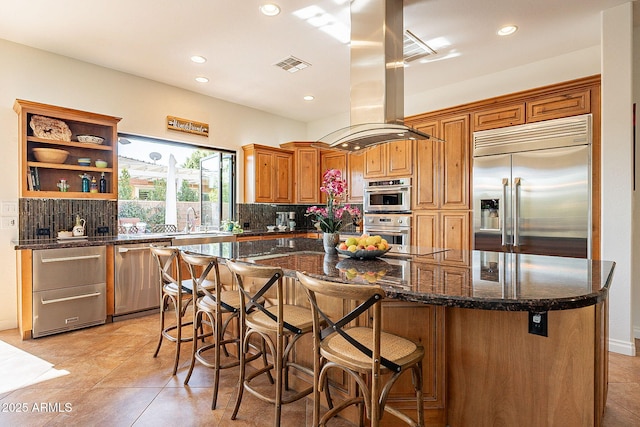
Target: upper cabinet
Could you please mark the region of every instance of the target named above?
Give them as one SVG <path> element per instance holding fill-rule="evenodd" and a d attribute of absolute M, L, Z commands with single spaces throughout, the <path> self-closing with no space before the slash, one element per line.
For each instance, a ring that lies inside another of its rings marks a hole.
<path fill-rule="evenodd" d="M 14 107 L 19 119 L 20 171 L 20 197 L 58 198 L 117 199 L 117 126 L 120 118 L 16 99 Z M 105 192 L 99 192 L 99 188 L 84 192 L 82 186 L 82 174 L 94 179 L 97 185 L 103 173 L 107 182 Z"/>
<path fill-rule="evenodd" d="M 363 203 L 364 191 L 364 154 L 361 152 L 354 152 L 350 153 L 342 151 L 322 151 L 321 158 L 320 180 L 327 169 L 337 169 L 342 172 L 343 178 L 347 180 L 348 193 L 346 202 L 351 203 Z M 326 195 L 322 193 L 321 203 L 326 203 Z"/>
<path fill-rule="evenodd" d="M 245 176 L 245 203 L 293 203 L 293 152 L 273 147 L 251 144 L 242 147 L 244 152 Z"/>
<path fill-rule="evenodd" d="M 429 140 L 416 141 L 415 158 L 415 169 L 413 187 L 413 209 L 469 209 L 470 165 L 470 144 L 469 115 L 461 115 L 420 122 L 412 124 L 415 128 L 444 140 L 444 142 Z"/>
<path fill-rule="evenodd" d="M 319 186 L 320 178 L 318 169 L 320 157 L 319 150 L 311 145 L 314 143 L 308 142 L 288 142 L 290 143 L 280 144 L 282 148 L 293 151 L 294 177 L 294 202 L 297 203 L 311 204 L 318 203 L 320 197 L 319 192 Z"/>
<path fill-rule="evenodd" d="M 412 141 L 406 140 L 404 141 L 396 141 L 378 145 L 368 148 L 364 154 L 364 178 L 381 178 L 395 176 L 410 176 L 412 173 Z"/>
<path fill-rule="evenodd" d="M 591 111 L 591 88 L 581 88 L 576 90 L 562 91 L 556 94 L 546 95 L 526 101 L 527 115 L 527 122 L 534 122 L 590 113 Z"/>

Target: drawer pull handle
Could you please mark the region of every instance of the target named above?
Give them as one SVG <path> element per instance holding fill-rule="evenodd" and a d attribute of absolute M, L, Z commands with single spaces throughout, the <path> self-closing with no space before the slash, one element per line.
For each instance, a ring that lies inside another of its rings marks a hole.
<path fill-rule="evenodd" d="M 97 259 L 101 257 L 100 253 L 95 255 L 76 256 L 70 257 L 64 257 L 56 258 L 42 259 L 42 263 L 61 262 L 72 261 L 90 259 Z"/>
<path fill-rule="evenodd" d="M 129 248 L 118 248 L 118 252 L 120 253 L 124 253 L 136 251 L 149 251 L 150 249 L 150 247 L 148 245 L 147 247 Z"/>
<path fill-rule="evenodd" d="M 42 303 L 43 305 L 55 303 L 68 301 L 87 298 L 99 296 L 101 295 L 101 292 L 94 292 L 94 293 L 61 298 L 49 300 L 46 300 L 42 299 Z"/>

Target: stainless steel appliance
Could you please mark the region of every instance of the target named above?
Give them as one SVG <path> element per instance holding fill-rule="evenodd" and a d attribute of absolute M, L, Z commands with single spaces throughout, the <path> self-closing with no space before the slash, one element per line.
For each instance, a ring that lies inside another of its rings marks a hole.
<path fill-rule="evenodd" d="M 411 208 L 411 178 L 393 178 L 391 179 L 373 179 L 365 180 L 364 195 L 364 204 L 363 206 L 365 213 L 384 212 L 410 212 Z"/>
<path fill-rule="evenodd" d="M 473 213 L 474 249 L 578 257 L 590 257 L 591 222 L 591 115 L 578 116 L 474 133 L 473 188 Z"/>
<path fill-rule="evenodd" d="M 411 227 L 411 214 L 367 214 L 364 218 L 364 233 L 371 235 L 379 235 L 387 241 L 391 247 L 389 253 L 406 254 L 410 253 Z"/>
<path fill-rule="evenodd" d="M 151 243 L 133 243 L 129 244 L 116 245 L 114 253 L 115 261 L 114 296 L 114 310 L 113 321 L 120 320 L 134 316 L 147 314 L 151 311 L 157 311 L 160 305 L 159 273 L 149 249 Z M 171 241 L 154 242 L 155 245 L 170 246 Z"/>
<path fill-rule="evenodd" d="M 33 251 L 32 271 L 33 275 L 33 325 L 32 334 L 33 338 L 105 323 L 106 317 L 106 247 L 102 246 L 86 247 L 60 248 Z"/>

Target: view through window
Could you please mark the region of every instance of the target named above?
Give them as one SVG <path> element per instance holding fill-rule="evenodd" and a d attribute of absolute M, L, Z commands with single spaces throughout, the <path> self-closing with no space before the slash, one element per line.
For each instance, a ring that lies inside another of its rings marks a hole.
<path fill-rule="evenodd" d="M 143 233 L 217 230 L 223 225 L 225 220 L 232 220 L 235 216 L 235 152 L 171 141 L 119 133 L 118 160 L 118 216 L 120 233 Z"/>

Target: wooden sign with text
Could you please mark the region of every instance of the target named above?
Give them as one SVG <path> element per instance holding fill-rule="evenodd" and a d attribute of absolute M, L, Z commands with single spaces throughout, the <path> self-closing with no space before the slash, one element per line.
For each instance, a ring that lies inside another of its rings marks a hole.
<path fill-rule="evenodd" d="M 200 135 L 207 136 L 208 138 L 209 132 L 209 126 L 208 124 L 185 119 L 178 118 L 173 116 L 167 116 L 167 129 Z"/>

